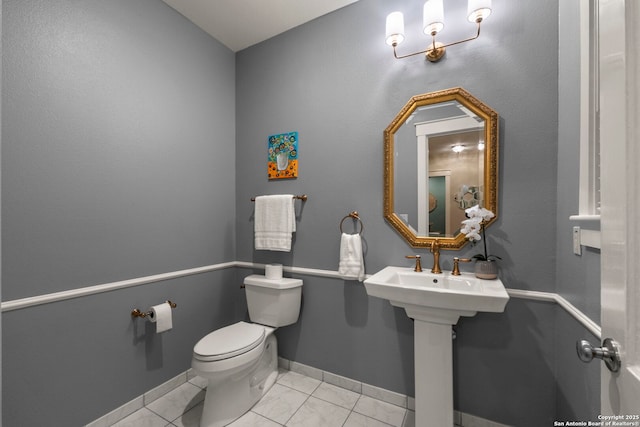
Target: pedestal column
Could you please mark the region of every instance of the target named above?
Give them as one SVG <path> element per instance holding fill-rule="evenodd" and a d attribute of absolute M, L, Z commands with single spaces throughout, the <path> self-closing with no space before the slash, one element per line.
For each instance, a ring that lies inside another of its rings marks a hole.
<path fill-rule="evenodd" d="M 456 324 L 460 316 L 473 316 L 477 312 L 469 311 L 456 311 L 404 304 L 403 306 L 408 316 L 414 320 L 414 349 L 415 383 L 416 427 L 444 427 L 453 426 L 453 392 L 452 325 Z"/>
<path fill-rule="evenodd" d="M 453 426 L 453 397 L 452 338 L 451 325 L 430 323 L 416 319 L 414 323 L 415 367 L 415 383 L 416 427 L 434 427 Z"/>

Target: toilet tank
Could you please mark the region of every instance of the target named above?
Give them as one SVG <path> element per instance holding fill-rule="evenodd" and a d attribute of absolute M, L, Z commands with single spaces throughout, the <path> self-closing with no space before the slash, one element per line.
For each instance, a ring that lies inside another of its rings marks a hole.
<path fill-rule="evenodd" d="M 248 309 L 250 318 L 252 322 L 273 327 L 279 327 L 289 325 L 297 322 L 300 311 L 302 288 L 303 281 L 300 279 L 284 278 L 274 279 L 268 279 L 262 275 L 249 275 L 244 280 Z"/>

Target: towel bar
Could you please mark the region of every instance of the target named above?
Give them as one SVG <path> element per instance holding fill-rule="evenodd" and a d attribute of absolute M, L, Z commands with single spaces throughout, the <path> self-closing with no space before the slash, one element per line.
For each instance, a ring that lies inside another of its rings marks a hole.
<path fill-rule="evenodd" d="M 293 198 L 296 199 L 304 201 L 307 201 L 308 197 L 306 194 L 302 194 L 304 195 L 294 195 Z M 252 197 L 250 200 L 253 202 L 255 202 L 256 197 Z"/>

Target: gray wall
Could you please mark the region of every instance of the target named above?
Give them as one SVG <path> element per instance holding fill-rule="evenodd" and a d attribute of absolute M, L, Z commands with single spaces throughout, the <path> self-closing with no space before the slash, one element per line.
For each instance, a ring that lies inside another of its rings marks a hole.
<path fill-rule="evenodd" d="M 121 1 L 7 0 L 3 2 L 2 184 L 3 300 L 8 300 L 237 259 L 337 270 L 340 219 L 357 209 L 364 220 L 367 273 L 372 273 L 387 265 L 408 265 L 405 254 L 428 252 L 410 248 L 382 219 L 382 131 L 412 95 L 461 85 L 500 113 L 500 217 L 489 231 L 490 251 L 502 257 L 501 276 L 507 287 L 560 293 L 597 320 L 596 252 L 577 259 L 570 252 L 567 215 L 576 212 L 575 105 L 571 60 L 550 53 L 572 36 L 559 32 L 557 1 L 517 2 L 498 0 L 479 40 L 452 48 L 437 65 L 418 57 L 396 62 L 383 40 L 384 20 L 389 11 L 404 10 L 409 38 L 401 50 L 421 50 L 426 42 L 419 29 L 422 0 L 364 0 L 234 55 L 158 0 Z M 189 367 L 193 343 L 208 331 L 243 317 L 246 307 L 236 283 L 251 270 L 226 270 L 15 311 L 3 313 L 3 422 L 12 425 L 77 425 L 90 421 Z M 459 321 L 454 349 L 455 409 L 516 426 L 550 425 L 554 419 L 586 419 L 598 412 L 598 365 L 579 365 L 573 353 L 574 340 L 588 334 L 556 305 L 512 298 L 503 314 L 483 314 Z M 367 295 L 361 283 L 300 275 L 305 281 L 301 321 L 278 332 L 281 356 L 413 396 L 413 325 L 404 312 Z M 253 195 L 287 192 L 310 195 L 306 203 L 297 202 L 298 230 L 291 254 L 253 251 Z M 300 132 L 300 178 L 269 182 L 266 177 L 266 136 L 294 130 Z M 168 297 L 177 300 L 173 332 L 155 335 L 146 323 L 129 319 L 130 309 L 154 304 Z M 441 37 L 446 41 L 467 37 L 474 28 L 464 20 L 465 2 L 448 2 L 447 9 L 457 14 Z M 451 257 L 475 255 L 476 249 L 443 253 L 443 268 L 451 268 Z M 47 358 L 37 356 L 46 347 Z"/>
<path fill-rule="evenodd" d="M 3 149 L 5 248 L 5 300 L 37 294 L 202 265 L 234 258 L 234 150 L 234 63 L 234 55 L 161 2 L 149 0 L 130 2 L 27 1 L 5 1 L 4 57 L 5 75 Z"/>
<path fill-rule="evenodd" d="M 507 288 L 556 292 L 556 245 L 557 233 L 558 187 L 558 3 L 553 1 L 535 2 L 494 1 L 494 11 L 476 42 L 450 48 L 445 58 L 437 64 L 426 63 L 420 56 L 397 62 L 383 41 L 384 17 L 393 10 L 404 10 L 408 37 L 400 52 L 422 49 L 426 41 L 419 33 L 421 1 L 363 0 L 353 5 L 237 54 L 237 259 L 336 270 L 338 261 L 339 236 L 338 223 L 350 210 L 358 210 L 364 222 L 367 272 L 372 273 L 387 265 L 410 265 L 403 256 L 417 252 L 429 259 L 427 251 L 411 249 L 382 219 L 382 131 L 412 95 L 460 85 L 500 113 L 500 217 L 489 231 L 490 251 L 502 257 L 500 274 Z M 511 299 L 504 314 L 484 314 L 460 321 L 455 349 L 455 409 L 501 422 L 521 426 L 549 425 L 568 406 L 584 397 L 558 389 L 558 371 L 569 365 L 580 367 L 572 346 L 559 359 L 553 347 L 562 336 L 583 330 L 573 324 L 555 333 L 557 322 L 568 323 L 557 306 L 546 303 Z M 305 277 L 305 299 L 300 323 L 278 331 L 282 356 L 403 393 L 414 394 L 412 328 L 402 311 L 391 307 L 388 303 L 367 297 L 361 284 L 323 278 Z M 272 193 L 308 193 L 309 201 L 298 205 L 298 230 L 291 255 L 253 251 L 251 196 Z M 299 131 L 299 179 L 269 182 L 266 177 L 266 137 L 271 133 Z M 449 24 L 442 40 L 456 40 L 474 32 L 464 21 L 465 2 L 449 2 L 446 7 L 456 9 L 460 24 Z M 467 247 L 460 252 L 443 254 L 444 268 L 451 268 L 451 257 L 476 254 L 475 248 Z M 592 412 L 588 405 L 579 403 L 571 409 L 577 418 L 587 418 Z M 578 176 L 562 176 L 574 185 Z M 583 386 L 597 394 L 592 382 Z"/>
<path fill-rule="evenodd" d="M 3 4 L 2 185 L 3 293 L 4 301 L 228 261 L 235 260 L 235 91 L 235 55 L 159 0 L 116 1 L 4 0 Z M 190 367 L 192 345 L 208 331 L 244 316 L 242 297 L 237 288 L 233 269 L 4 313 L 3 347 L 4 425 L 81 425 L 104 414 Z M 173 331 L 156 336 L 147 322 L 130 318 L 132 308 L 145 309 L 168 298 L 177 301 Z"/>

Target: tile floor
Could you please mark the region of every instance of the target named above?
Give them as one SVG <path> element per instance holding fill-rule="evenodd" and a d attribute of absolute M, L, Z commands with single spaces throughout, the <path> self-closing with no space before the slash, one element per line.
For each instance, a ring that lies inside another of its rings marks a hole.
<path fill-rule="evenodd" d="M 277 382 L 269 391 L 250 411 L 230 425 L 230 427 L 277 427 L 282 426 L 299 427 L 414 427 L 415 413 L 402 407 L 393 405 L 295 372 L 281 369 Z M 113 425 L 115 427 L 133 426 L 140 427 L 198 427 L 201 415 L 206 383 L 202 378 L 196 377 L 173 390 Z"/>

